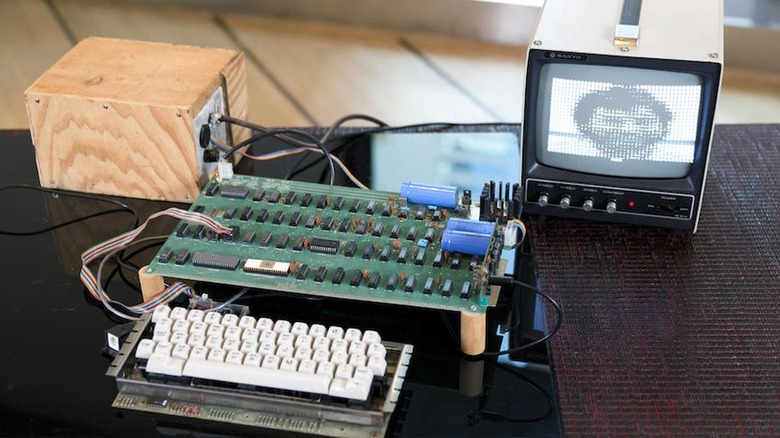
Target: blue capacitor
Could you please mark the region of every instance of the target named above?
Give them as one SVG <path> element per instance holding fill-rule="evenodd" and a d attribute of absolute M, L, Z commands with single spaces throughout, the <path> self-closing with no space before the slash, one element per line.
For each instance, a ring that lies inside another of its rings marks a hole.
<path fill-rule="evenodd" d="M 447 222 L 446 229 L 453 231 L 459 231 L 475 233 L 477 234 L 492 235 L 495 227 L 495 224 L 491 222 L 463 219 L 451 218 Z"/>
<path fill-rule="evenodd" d="M 415 183 L 409 182 L 404 182 L 401 184 L 400 195 L 406 198 L 413 203 L 449 208 L 454 208 L 458 205 L 456 199 L 457 193 L 457 187 Z"/>
<path fill-rule="evenodd" d="M 489 246 L 491 239 L 491 235 L 481 234 L 462 231 L 454 231 L 446 228 L 442 234 L 441 245 L 442 250 L 449 252 L 455 252 L 473 255 L 485 255 Z"/>

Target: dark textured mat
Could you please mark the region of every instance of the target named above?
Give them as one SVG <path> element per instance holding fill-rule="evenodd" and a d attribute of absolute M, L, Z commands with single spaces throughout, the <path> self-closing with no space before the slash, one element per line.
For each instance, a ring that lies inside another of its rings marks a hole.
<path fill-rule="evenodd" d="M 565 433 L 569 436 L 665 435 L 780 436 L 780 242 L 780 125 L 717 126 L 698 233 L 694 235 L 663 230 L 547 218 L 530 218 L 542 287 L 560 300 L 566 312 L 563 328 L 551 345 Z"/>

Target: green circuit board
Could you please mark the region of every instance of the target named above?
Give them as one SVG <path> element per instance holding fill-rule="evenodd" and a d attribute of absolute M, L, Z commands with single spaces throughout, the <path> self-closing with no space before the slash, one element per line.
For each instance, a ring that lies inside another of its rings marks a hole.
<path fill-rule="evenodd" d="M 441 252 L 441 236 L 449 218 L 462 216 L 467 212 L 408 203 L 396 193 L 238 175 L 228 179 L 210 181 L 190 209 L 206 214 L 235 231 L 229 235 L 218 235 L 206 229 L 183 222 L 179 224 L 150 264 L 148 273 L 176 279 L 184 279 L 296 293 L 457 311 L 484 312 L 491 302 L 487 276 L 494 273 L 499 260 L 491 260 L 490 251 L 483 256 Z"/>

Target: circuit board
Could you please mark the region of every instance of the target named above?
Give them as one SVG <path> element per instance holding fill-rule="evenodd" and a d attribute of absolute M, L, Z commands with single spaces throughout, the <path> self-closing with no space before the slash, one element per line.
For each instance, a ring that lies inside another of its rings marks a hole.
<path fill-rule="evenodd" d="M 216 177 L 208 183 L 190 210 L 209 215 L 234 231 L 229 235 L 219 235 L 206 229 L 183 222 L 178 225 L 149 266 L 147 273 L 166 277 L 314 295 L 439 309 L 484 313 L 491 301 L 487 277 L 495 273 L 499 257 L 487 250 L 483 256 L 442 251 L 442 234 L 450 219 L 463 217 L 469 213 L 462 205 L 446 208 L 411 203 L 396 193 L 239 175 L 221 181 Z M 491 232 L 489 248 L 494 248 L 495 233 Z"/>

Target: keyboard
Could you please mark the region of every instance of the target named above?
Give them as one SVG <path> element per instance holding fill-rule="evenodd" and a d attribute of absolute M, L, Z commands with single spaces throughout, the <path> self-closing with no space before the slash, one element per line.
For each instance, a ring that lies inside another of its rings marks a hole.
<path fill-rule="evenodd" d="M 360 434 L 384 433 L 399 396 L 413 346 L 384 341 L 375 330 L 284 320 L 249 314 L 247 306 L 233 306 L 217 311 L 195 308 L 161 306 L 139 320 L 106 374 L 117 379 L 119 393 L 113 405 L 117 407 L 321 435 L 338 434 L 345 430 Z"/>
<path fill-rule="evenodd" d="M 383 379 L 386 371 L 386 348 L 382 345 L 380 335 L 375 331 L 322 325 L 254 317 L 247 315 L 243 316 L 176 307 L 160 306 L 152 315 L 153 337 L 141 340 L 136 350 L 136 359 L 146 361 L 145 369 L 147 373 L 178 377 L 186 377 L 323 395 L 360 400 L 367 400 L 374 378 Z"/>

